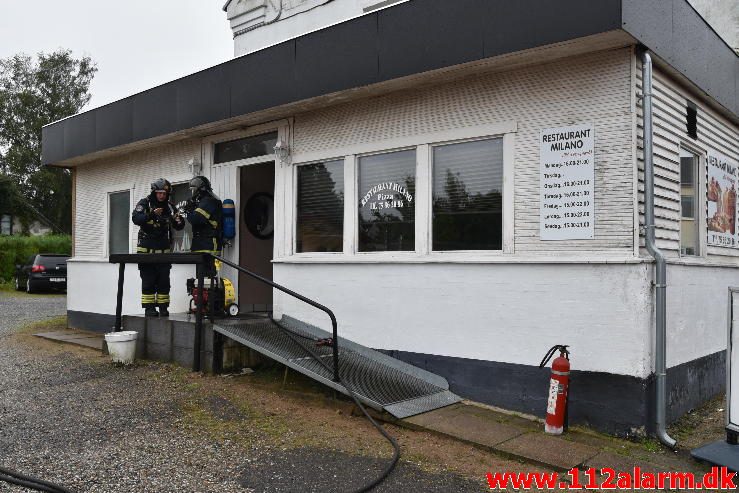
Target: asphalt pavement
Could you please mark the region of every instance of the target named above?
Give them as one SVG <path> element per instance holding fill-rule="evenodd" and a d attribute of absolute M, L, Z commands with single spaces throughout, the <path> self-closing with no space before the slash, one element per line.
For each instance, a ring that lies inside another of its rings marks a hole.
<path fill-rule="evenodd" d="M 196 386 L 189 385 L 182 375 L 188 372 L 166 365 L 144 362 L 128 368 L 116 367 L 90 350 L 44 342 L 37 346 L 12 334 L 28 323 L 64 314 L 66 301 L 62 295 L 18 295 L 0 292 L 0 466 L 60 484 L 76 492 L 114 493 L 149 492 L 337 492 L 352 491 L 382 470 L 386 460 L 309 447 L 287 449 L 275 443 L 275 438 L 267 435 L 231 438 L 215 437 L 211 430 L 201 429 L 187 412 L 200 399 Z M 452 473 L 429 472 L 409 462 L 402 462 L 388 481 L 375 490 L 382 492 L 483 492 L 482 484 Z M 0 491 L 22 492 L 27 490 L 0 483 Z M 248 430 L 250 417 L 244 415 L 244 429 Z"/>

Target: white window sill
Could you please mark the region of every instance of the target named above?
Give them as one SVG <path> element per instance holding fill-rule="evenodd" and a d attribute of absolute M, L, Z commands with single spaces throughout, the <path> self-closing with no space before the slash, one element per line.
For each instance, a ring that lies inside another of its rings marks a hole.
<path fill-rule="evenodd" d="M 402 254 L 398 253 L 394 254 L 366 254 L 346 255 L 338 253 L 314 254 L 299 254 L 286 257 L 275 258 L 272 262 L 276 264 L 442 264 L 446 263 L 467 264 L 636 264 L 648 262 L 652 260 L 631 256 L 619 256 L 609 257 L 597 256 L 521 256 L 496 252 L 482 254 L 478 253 L 471 254 L 462 252 L 454 252 L 452 253 L 434 253 L 427 255 L 422 255 L 414 253 Z"/>

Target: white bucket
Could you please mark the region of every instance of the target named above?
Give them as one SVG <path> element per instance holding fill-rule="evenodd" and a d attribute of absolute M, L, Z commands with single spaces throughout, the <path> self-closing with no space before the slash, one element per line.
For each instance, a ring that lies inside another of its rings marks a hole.
<path fill-rule="evenodd" d="M 105 339 L 107 343 L 108 349 L 114 363 L 131 364 L 134 362 L 136 349 L 136 341 L 138 333 L 135 331 L 120 331 L 120 332 L 105 333 Z"/>

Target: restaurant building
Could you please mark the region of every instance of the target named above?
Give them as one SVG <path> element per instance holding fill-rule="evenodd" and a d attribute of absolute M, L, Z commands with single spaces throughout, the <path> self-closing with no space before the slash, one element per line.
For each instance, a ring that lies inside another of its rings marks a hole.
<path fill-rule="evenodd" d="M 652 97 L 656 243 L 667 258 L 667 419 L 671 421 L 725 389 L 726 287 L 739 284 L 739 239 L 736 198 L 739 176 L 739 58 L 686 1 L 586 0 L 493 2 L 487 0 L 379 2 L 367 0 L 231 1 L 225 7 L 235 35 L 236 57 L 231 61 L 43 127 L 43 163 L 71 168 L 74 176 L 74 254 L 68 265 L 68 319 L 71 326 L 108 331 L 115 311 L 117 266 L 107 263 L 110 253 L 135 253 L 137 229 L 130 221 L 131 207 L 149 192 L 149 182 L 163 176 L 175 184 L 175 202 L 188 198 L 187 181 L 196 173 L 209 177 L 218 196 L 235 200 L 237 233 L 224 256 L 333 309 L 339 321 L 339 335 L 445 377 L 456 394 L 471 400 L 541 416 L 546 408 L 548 371 L 537 366 L 552 345 L 569 344 L 573 369 L 570 420 L 625 435 L 653 430 L 655 351 L 655 261 L 645 248 L 642 51 L 648 50 L 654 61 Z M 241 311 L 270 311 L 325 328 L 328 320 L 291 299 L 223 269 L 236 284 Z M 192 276 L 192 267 L 174 266 L 171 312 L 188 310 L 185 279 Z M 140 313 L 138 271 L 128 268 L 124 314 Z M 187 229 L 176 238 L 176 251 L 189 248 Z"/>

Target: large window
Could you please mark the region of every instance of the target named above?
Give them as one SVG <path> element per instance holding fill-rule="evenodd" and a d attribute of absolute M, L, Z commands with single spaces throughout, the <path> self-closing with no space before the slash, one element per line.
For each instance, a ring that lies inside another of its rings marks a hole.
<path fill-rule="evenodd" d="M 358 251 L 363 252 L 390 251 L 415 251 L 415 195 L 416 149 L 359 157 L 358 169 L 359 175 L 358 183 L 359 187 L 358 242 Z"/>
<path fill-rule="evenodd" d="M 344 164 L 343 160 L 329 162 L 304 165 L 297 168 L 297 213 L 296 236 L 296 251 L 300 253 L 305 252 L 343 252 L 344 200 Z"/>
<path fill-rule="evenodd" d="M 214 149 L 214 164 L 246 159 L 274 153 L 274 148 L 278 139 L 278 132 L 272 132 L 267 134 L 257 135 L 215 144 Z"/>
<path fill-rule="evenodd" d="M 126 190 L 109 194 L 109 215 L 108 236 L 109 254 L 124 254 L 129 253 L 130 242 L 129 233 L 129 224 L 131 220 L 130 191 Z"/>
<path fill-rule="evenodd" d="M 341 158 L 336 150 L 300 152 L 292 156 L 296 166 L 290 179 L 294 192 L 287 197 L 294 221 L 289 237 L 291 243 L 276 246 L 283 251 L 302 255 L 301 261 L 320 258 L 332 261 L 371 262 L 392 260 L 416 262 L 454 262 L 474 258 L 493 258 L 514 252 L 513 146 L 517 127 L 514 121 L 404 137 L 380 142 L 371 141 L 346 147 Z M 326 251 L 345 255 L 323 255 Z"/>
<path fill-rule="evenodd" d="M 433 148 L 432 233 L 432 247 L 434 251 L 457 250 L 502 250 L 502 206 L 503 148 L 502 139 L 493 139 L 437 146 Z"/>
<path fill-rule="evenodd" d="M 190 250 L 192 237 L 192 228 L 189 221 L 185 221 L 185 226 L 181 231 L 173 230 L 172 233 L 173 242 L 172 249 L 173 252 L 189 252 Z M 189 183 L 181 183 L 172 186 L 171 202 L 174 204 L 176 209 L 181 209 L 185 204 L 187 200 L 192 196 L 189 187 Z"/>
<path fill-rule="evenodd" d="M 698 156 L 686 150 L 681 149 L 680 156 L 680 188 L 681 210 L 680 233 L 680 251 L 681 255 L 693 256 L 699 254 L 699 237 L 698 233 L 699 229 L 698 206 L 697 194 L 698 190 L 698 164 L 699 160 Z"/>

